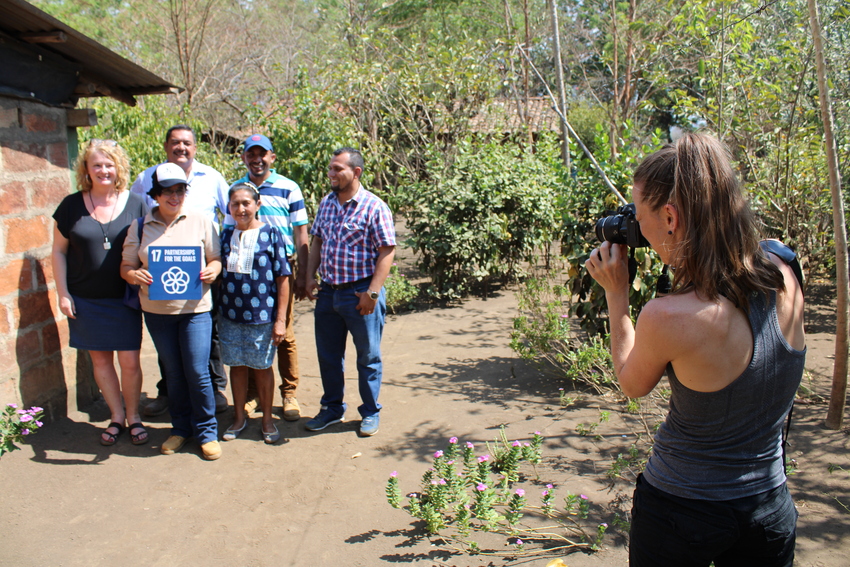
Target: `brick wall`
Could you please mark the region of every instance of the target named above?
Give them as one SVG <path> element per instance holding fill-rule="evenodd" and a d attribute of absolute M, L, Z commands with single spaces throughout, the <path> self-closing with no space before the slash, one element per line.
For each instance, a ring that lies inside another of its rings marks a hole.
<path fill-rule="evenodd" d="M 65 109 L 0 96 L 0 362 L 0 404 L 15 403 L 28 407 L 34 405 L 44 407 L 47 420 L 67 415 L 67 411 L 89 404 L 94 395 L 88 356 L 68 347 L 68 321 L 58 310 L 50 258 L 54 222 L 51 216 L 59 202 L 72 191 Z"/>

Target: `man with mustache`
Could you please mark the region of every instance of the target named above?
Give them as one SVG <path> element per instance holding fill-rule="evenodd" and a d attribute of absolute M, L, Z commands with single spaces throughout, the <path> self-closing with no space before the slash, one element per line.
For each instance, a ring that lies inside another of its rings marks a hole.
<path fill-rule="evenodd" d="M 164 146 L 166 161 L 180 166 L 186 173 L 188 181 L 188 189 L 183 206 L 184 210 L 200 212 L 209 218 L 218 231 L 222 217 L 227 214 L 228 192 L 229 187 L 222 175 L 213 168 L 194 160 L 197 148 L 195 134 L 190 126 L 180 124 L 170 127 L 166 134 Z M 228 408 L 227 400 L 223 393 L 227 386 L 227 378 L 220 360 L 220 351 L 214 318 L 210 362 L 210 375 L 215 389 L 216 414 L 224 411 Z M 160 163 L 147 169 L 141 173 L 131 187 L 131 191 L 140 195 L 146 200 L 149 209 L 157 205 L 148 194 L 153 185 L 152 177 Z M 143 413 L 150 417 L 159 415 L 168 410 L 168 396 L 166 383 L 164 377 L 157 383 L 158 397 L 145 407 Z M 214 291 L 214 302 L 217 295 Z"/>

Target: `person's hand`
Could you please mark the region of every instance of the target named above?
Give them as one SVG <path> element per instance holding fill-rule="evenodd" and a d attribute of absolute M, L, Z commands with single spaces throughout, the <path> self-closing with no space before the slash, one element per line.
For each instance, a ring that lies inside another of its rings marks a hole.
<path fill-rule="evenodd" d="M 364 292 L 355 292 L 355 295 L 359 298 L 359 302 L 356 308 L 362 317 L 363 316 L 368 315 L 374 312 L 375 307 L 377 303 L 377 299 L 374 300 L 370 298 L 369 290 Z"/>
<path fill-rule="evenodd" d="M 280 344 L 284 340 L 286 332 L 286 325 L 285 321 L 275 321 L 273 328 L 272 339 L 273 337 L 273 344 L 276 346 Z"/>
<path fill-rule="evenodd" d="M 201 281 L 208 284 L 212 284 L 216 279 L 218 275 L 218 271 L 215 267 L 207 266 L 201 270 L 200 277 Z"/>
<path fill-rule="evenodd" d="M 69 294 L 67 295 L 60 296 L 59 301 L 59 308 L 61 312 L 69 318 L 75 319 L 75 305 L 72 297 Z"/>
<path fill-rule="evenodd" d="M 134 270 L 133 278 L 136 285 L 151 285 L 153 282 L 153 276 L 146 270 L 142 268 Z"/>
<path fill-rule="evenodd" d="M 306 282 L 306 277 L 300 274 L 295 278 L 294 285 L 294 295 L 297 300 L 302 300 L 308 297 Z"/>
<path fill-rule="evenodd" d="M 624 290 L 628 293 L 629 282 L 628 265 L 628 247 L 624 244 L 615 244 L 605 241 L 601 246 L 593 251 L 585 264 L 589 274 L 594 278 L 607 293 L 616 293 Z"/>
<path fill-rule="evenodd" d="M 305 289 L 305 297 L 314 302 L 317 298 L 317 292 L 319 289 L 319 285 L 315 278 L 310 278 L 307 282 Z M 296 288 L 297 291 L 297 285 Z"/>

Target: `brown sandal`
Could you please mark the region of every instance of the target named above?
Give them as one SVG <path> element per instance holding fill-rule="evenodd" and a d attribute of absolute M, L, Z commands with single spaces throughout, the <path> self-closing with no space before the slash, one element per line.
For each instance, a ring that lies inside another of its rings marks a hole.
<path fill-rule="evenodd" d="M 111 446 L 115 444 L 118 438 L 122 432 L 124 428 L 122 424 L 115 422 L 110 422 L 106 429 L 102 434 L 100 438 L 100 443 L 105 446 Z M 116 428 L 117 432 L 114 434 L 108 432 L 107 430 L 111 428 Z"/>

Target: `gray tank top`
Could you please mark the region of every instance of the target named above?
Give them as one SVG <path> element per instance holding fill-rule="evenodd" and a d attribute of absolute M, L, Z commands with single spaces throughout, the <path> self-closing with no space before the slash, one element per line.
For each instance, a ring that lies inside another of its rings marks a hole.
<path fill-rule="evenodd" d="M 644 472 L 645 479 L 653 486 L 675 496 L 705 500 L 728 500 L 755 495 L 782 485 L 785 479 L 782 457 L 781 431 L 802 377 L 806 352 L 793 349 L 782 334 L 776 312 L 776 293 L 771 291 L 768 304 L 762 294 L 756 294 L 750 301 L 749 318 L 754 340 L 752 359 L 744 372 L 728 386 L 716 392 L 700 392 L 689 389 L 677 380 L 671 364 L 666 368 L 672 392 L 668 416 L 657 432 L 652 454 Z"/>

